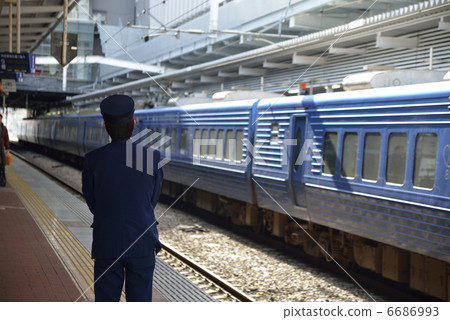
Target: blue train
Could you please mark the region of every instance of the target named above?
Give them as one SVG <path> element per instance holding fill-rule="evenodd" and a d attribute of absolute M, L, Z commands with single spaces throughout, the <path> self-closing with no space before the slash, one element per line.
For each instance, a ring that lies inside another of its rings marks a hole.
<path fill-rule="evenodd" d="M 187 200 L 204 209 L 230 216 L 234 223 L 267 232 L 303 248 L 309 254 L 339 261 L 343 264 L 357 264 L 398 282 L 409 283 L 409 287 L 445 300 L 450 299 L 450 81 L 429 84 L 301 96 L 227 102 L 136 111 L 135 118 L 137 123 L 134 134 L 147 130 L 158 133 L 159 140 L 152 140 L 166 158 L 164 193 L 175 197 L 190 185 L 194 191 Z M 100 114 L 67 117 L 26 119 L 21 125 L 20 140 L 81 157 L 87 152 L 109 142 Z"/>

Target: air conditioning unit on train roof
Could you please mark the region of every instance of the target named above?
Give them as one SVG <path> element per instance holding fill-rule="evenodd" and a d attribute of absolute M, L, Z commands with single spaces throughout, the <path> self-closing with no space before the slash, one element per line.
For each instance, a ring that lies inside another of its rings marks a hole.
<path fill-rule="evenodd" d="M 248 90 L 233 90 L 231 91 L 226 91 L 216 92 L 212 98 L 214 102 L 235 101 L 237 100 L 256 99 L 271 98 L 280 97 L 280 94 L 275 93 L 271 92 L 258 91 Z"/>
<path fill-rule="evenodd" d="M 444 79 L 445 71 L 417 70 L 388 70 L 386 71 L 376 71 L 359 73 L 350 75 L 344 78 L 343 83 L 344 90 L 348 91 L 355 90 L 396 86 L 435 82 L 441 81 Z"/>
<path fill-rule="evenodd" d="M 210 95 L 202 92 L 193 92 L 195 93 L 187 94 L 183 96 L 174 97 L 168 100 L 167 106 L 178 106 L 196 104 L 207 103 L 211 103 L 212 99 Z"/>
<path fill-rule="evenodd" d="M 450 80 L 450 71 L 446 73 L 444 77 L 444 80 Z"/>

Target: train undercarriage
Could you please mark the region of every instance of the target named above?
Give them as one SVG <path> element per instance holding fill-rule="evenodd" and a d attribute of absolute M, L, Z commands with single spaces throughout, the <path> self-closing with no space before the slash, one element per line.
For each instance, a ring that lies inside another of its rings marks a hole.
<path fill-rule="evenodd" d="M 292 218 L 284 214 L 262 208 L 246 203 L 227 198 L 205 191 L 197 189 L 190 189 L 188 194 L 184 196 L 183 201 L 199 208 L 230 219 L 234 225 L 250 227 L 257 233 L 264 233 L 282 239 L 287 243 L 301 248 L 307 254 L 316 258 L 322 258 L 329 262 L 334 261 L 344 267 L 354 264 L 374 272 L 383 277 L 408 286 L 412 289 L 437 298 L 444 301 L 450 301 L 450 264 L 446 262 L 368 239 L 341 231 L 313 223 Z M 171 182 L 165 181 L 161 193 L 174 199 L 187 187 Z"/>

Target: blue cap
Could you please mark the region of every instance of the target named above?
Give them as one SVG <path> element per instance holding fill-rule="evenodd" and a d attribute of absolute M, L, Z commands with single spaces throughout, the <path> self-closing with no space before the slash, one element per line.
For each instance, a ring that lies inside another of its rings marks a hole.
<path fill-rule="evenodd" d="M 133 99 L 129 96 L 125 95 L 113 95 L 106 98 L 100 103 L 100 107 L 101 113 L 105 122 L 111 124 L 121 124 L 125 123 L 130 122 L 134 119 L 134 103 Z"/>

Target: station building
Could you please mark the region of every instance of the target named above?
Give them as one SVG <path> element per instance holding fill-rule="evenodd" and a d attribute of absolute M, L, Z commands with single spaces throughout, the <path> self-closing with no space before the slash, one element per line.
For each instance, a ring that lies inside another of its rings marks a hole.
<path fill-rule="evenodd" d="M 320 92 L 359 88 L 397 85 L 442 80 L 450 69 L 448 36 L 450 31 L 450 0 L 426 1 L 314 1 L 310 0 L 274 1 L 193 0 L 149 1 L 140 0 L 112 1 L 86 0 L 70 1 L 66 32 L 76 35 L 72 60 L 64 69 L 52 55 L 51 49 L 52 35 L 63 30 L 62 10 L 64 1 L 54 0 L 40 5 L 30 1 L 13 1 L 1 1 L 1 52 L 28 52 L 36 55 L 36 73 L 24 74 L 15 92 L 7 92 L 3 108 L 27 108 L 27 116 L 38 114 L 78 112 L 83 109 L 95 109 L 105 96 L 112 93 L 127 93 L 133 96 L 140 108 L 212 101 L 215 93 L 218 100 L 230 97 L 226 92 L 244 91 L 237 97 L 249 96 L 312 94 Z M 17 22 L 20 21 L 20 39 L 17 45 Z M 16 2 L 20 3 L 20 16 L 18 20 Z M 354 76 L 346 83 L 342 83 L 347 76 Z M 10 9 L 12 20 L 9 24 Z"/>

